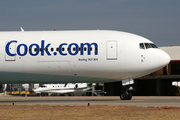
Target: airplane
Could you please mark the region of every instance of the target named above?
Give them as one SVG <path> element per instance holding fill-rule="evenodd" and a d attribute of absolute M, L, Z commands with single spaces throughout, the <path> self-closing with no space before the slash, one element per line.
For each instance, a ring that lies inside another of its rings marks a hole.
<path fill-rule="evenodd" d="M 130 33 L 118 31 L 108 30 L 80 30 L 58 31 L 26 31 L 23 30 L 19 31 L 12 31 L 0 32 L 0 84 L 17 83 L 84 83 L 111 82 L 122 81 L 123 85 L 120 96 L 121 100 L 130 100 L 132 97 L 131 88 L 132 88 L 131 84 L 134 84 L 133 79 L 146 75 L 166 66 L 170 61 L 169 55 L 160 49 L 151 41 L 141 36 Z"/>
<path fill-rule="evenodd" d="M 33 89 L 34 92 L 39 94 L 44 93 L 55 93 L 64 94 L 62 95 L 67 94 L 82 93 L 89 92 L 90 89 L 92 89 L 92 85 L 91 84 L 83 83 L 69 83 L 67 84 L 44 84 L 39 87 L 35 89 Z"/>

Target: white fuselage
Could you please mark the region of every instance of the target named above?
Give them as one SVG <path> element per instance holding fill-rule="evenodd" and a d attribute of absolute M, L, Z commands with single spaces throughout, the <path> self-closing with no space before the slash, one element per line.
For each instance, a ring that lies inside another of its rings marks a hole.
<path fill-rule="evenodd" d="M 163 51 L 157 48 L 140 49 L 140 43 L 153 43 L 147 39 L 140 36 L 129 33 L 121 32 L 117 31 L 99 30 L 86 31 L 50 31 L 6 32 L 0 32 L 0 83 L 72 83 L 105 82 L 120 81 L 124 79 L 131 78 L 136 78 L 148 74 L 157 70 L 165 66 L 169 63 L 170 59 L 168 55 Z"/>

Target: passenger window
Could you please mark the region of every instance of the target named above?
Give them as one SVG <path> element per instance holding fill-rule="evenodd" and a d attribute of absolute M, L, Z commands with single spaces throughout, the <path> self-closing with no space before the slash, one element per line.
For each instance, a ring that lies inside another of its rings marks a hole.
<path fill-rule="evenodd" d="M 66 49 L 69 51 L 70 51 L 70 48 Z"/>
<path fill-rule="evenodd" d="M 86 47 L 84 47 L 84 51 L 86 51 Z"/>
<path fill-rule="evenodd" d="M 145 43 L 145 45 L 146 49 L 151 48 L 150 44 L 149 43 Z"/>
<path fill-rule="evenodd" d="M 145 49 L 144 44 L 142 43 L 139 44 L 140 48 L 141 49 Z"/>
<path fill-rule="evenodd" d="M 52 51 L 55 49 L 51 48 L 51 52 Z"/>
<path fill-rule="evenodd" d="M 154 48 L 159 48 L 154 44 L 150 43 L 151 47 Z"/>

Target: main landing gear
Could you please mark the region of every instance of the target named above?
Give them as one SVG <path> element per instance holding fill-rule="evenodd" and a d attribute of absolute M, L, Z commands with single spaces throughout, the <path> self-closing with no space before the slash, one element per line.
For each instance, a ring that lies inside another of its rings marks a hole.
<path fill-rule="evenodd" d="M 122 86 L 120 98 L 122 100 L 131 100 L 132 99 L 132 95 L 131 91 L 132 87 L 126 86 Z"/>

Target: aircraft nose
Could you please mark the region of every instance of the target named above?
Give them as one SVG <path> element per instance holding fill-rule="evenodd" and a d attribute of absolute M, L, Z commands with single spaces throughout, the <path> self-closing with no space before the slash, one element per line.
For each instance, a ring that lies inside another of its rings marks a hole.
<path fill-rule="evenodd" d="M 170 56 L 165 52 L 161 50 L 160 55 L 160 65 L 163 67 L 167 65 L 170 61 Z"/>
<path fill-rule="evenodd" d="M 33 89 L 34 93 L 35 92 L 39 91 L 37 89 Z"/>

